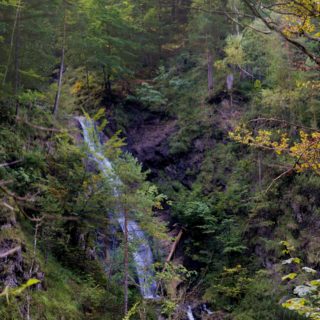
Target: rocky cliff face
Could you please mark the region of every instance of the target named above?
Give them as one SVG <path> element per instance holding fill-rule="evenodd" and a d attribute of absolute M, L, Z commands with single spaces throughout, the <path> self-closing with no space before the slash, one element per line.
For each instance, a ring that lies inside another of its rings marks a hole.
<path fill-rule="evenodd" d="M 122 112 L 128 115 L 129 120 L 122 124 L 119 124 L 119 120 L 115 114 L 116 106 L 108 112 L 107 116 L 110 122 L 111 129 L 110 134 L 121 128 L 126 139 L 127 145 L 126 149 L 130 152 L 143 164 L 144 168 L 150 170 L 149 180 L 155 181 L 160 184 L 164 177 L 173 180 L 179 181 L 190 189 L 196 175 L 199 170 L 204 157 L 204 144 L 201 138 L 192 141 L 189 148 L 190 152 L 173 153 L 170 144 L 173 137 L 180 129 L 177 119 L 170 117 L 163 113 L 152 112 L 136 105 L 126 105 Z"/>
<path fill-rule="evenodd" d="M 20 224 L 16 221 L 14 208 L 4 200 L 4 203 L 8 206 L 1 209 L 0 228 L 0 292 L 4 290 L 7 287 L 14 288 L 24 283 L 31 278 L 36 278 L 40 280 L 44 280 L 44 275 L 41 271 L 39 266 L 34 259 L 31 247 L 27 248 L 27 242 L 20 229 Z"/>

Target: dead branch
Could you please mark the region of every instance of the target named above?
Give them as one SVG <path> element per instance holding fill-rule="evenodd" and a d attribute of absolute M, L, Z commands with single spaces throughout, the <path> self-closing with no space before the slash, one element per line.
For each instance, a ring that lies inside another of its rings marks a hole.
<path fill-rule="evenodd" d="M 31 266 L 29 272 L 29 276 L 31 277 L 33 270 L 36 258 L 37 243 L 38 239 L 38 232 L 39 228 L 42 224 L 42 221 L 38 222 L 37 222 L 35 226 L 34 238 L 33 245 L 33 254 Z"/>
<path fill-rule="evenodd" d="M 279 180 L 284 176 L 294 171 L 295 167 L 295 163 L 293 166 L 284 172 L 282 173 L 274 179 L 272 181 L 268 187 L 265 191 L 265 193 L 267 193 L 275 183 Z"/>
<path fill-rule="evenodd" d="M 253 74 L 250 73 L 244 69 L 239 65 L 236 66 L 241 70 L 239 71 L 241 71 L 253 79 L 255 78 Z"/>
<path fill-rule="evenodd" d="M 207 10 L 198 6 L 193 6 L 185 5 L 181 4 L 180 6 L 186 8 L 190 10 L 201 12 L 213 15 L 216 15 L 225 16 L 226 12 L 227 11 L 221 10 Z M 251 18 L 255 18 L 255 16 L 249 14 L 236 12 L 232 11 L 228 11 L 227 14 L 236 16 L 241 17 Z"/>
<path fill-rule="evenodd" d="M 35 197 L 37 196 L 39 192 L 31 196 L 27 196 L 23 197 L 19 196 L 7 189 L 7 188 L 3 185 L 7 183 L 5 182 L 3 183 L 2 184 L 0 180 L 0 190 L 1 190 L 9 196 L 13 198 L 17 201 L 26 202 L 33 202 L 35 201 Z"/>
<path fill-rule="evenodd" d="M 57 216 L 44 213 L 46 214 L 43 215 L 44 219 L 54 221 L 78 221 L 79 219 L 79 217 L 73 216 Z"/>
<path fill-rule="evenodd" d="M 264 122 L 262 121 L 270 122 L 275 122 L 282 123 L 286 125 L 295 127 L 311 131 L 320 132 L 319 130 L 309 127 L 308 127 L 294 123 L 285 120 L 273 118 L 267 118 L 262 117 L 254 119 L 253 119 L 248 122 Z"/>
<path fill-rule="evenodd" d="M 23 162 L 23 160 L 15 160 L 17 161 L 8 162 L 0 164 L 0 168 L 6 167 L 10 167 L 9 166 Z"/>
<path fill-rule="evenodd" d="M 299 156 L 295 162 L 292 166 L 292 167 L 287 170 L 274 179 L 265 191 L 266 194 L 271 188 L 274 184 L 276 182 L 284 176 L 294 171 L 299 164 L 299 163 L 305 152 L 309 150 L 313 147 L 316 142 L 315 140 L 314 142 L 310 143 L 306 149 L 301 152 Z"/>
<path fill-rule="evenodd" d="M 8 209 L 12 211 L 16 211 L 15 210 L 12 206 L 7 203 L 3 201 L 2 203 L 3 205 L 4 206 Z"/>
<path fill-rule="evenodd" d="M 238 21 L 232 17 L 229 13 L 225 12 L 224 12 L 226 17 L 234 23 L 240 26 L 245 29 L 246 28 L 248 28 L 254 30 L 256 32 L 261 33 L 267 35 L 271 34 L 272 33 L 269 29 L 269 31 L 260 30 L 256 28 L 249 24 L 244 24 Z"/>
<path fill-rule="evenodd" d="M 20 212 L 29 220 L 33 222 L 40 223 L 41 223 L 45 220 L 54 221 L 78 221 L 79 219 L 79 217 L 75 216 L 59 216 L 43 212 L 42 213 L 40 217 L 31 217 L 27 214 L 22 206 L 18 203 L 17 202 L 17 206 Z M 37 212 L 40 210 L 33 207 L 26 207 L 29 209 Z"/>
<path fill-rule="evenodd" d="M 64 131 L 59 129 L 53 128 L 49 128 L 37 125 L 31 123 L 26 119 L 22 119 L 21 117 L 17 117 L 17 119 L 18 121 L 28 125 L 29 126 L 35 129 L 42 131 L 51 132 L 61 133 Z"/>
<path fill-rule="evenodd" d="M 314 54 L 306 47 L 298 41 L 291 38 L 283 32 L 279 26 L 273 21 L 265 17 L 263 13 L 261 13 L 257 7 L 250 1 L 252 0 L 243 0 L 243 1 L 250 10 L 254 16 L 255 16 L 261 20 L 271 31 L 275 31 L 276 32 L 281 36 L 288 42 L 297 48 L 306 55 L 313 61 L 318 65 L 320 65 L 320 57 L 319 57 Z"/>
<path fill-rule="evenodd" d="M 18 246 L 14 248 L 7 251 L 3 253 L 0 253 L 0 259 L 5 258 L 10 255 L 12 255 L 17 252 L 21 250 L 21 246 Z"/>
<path fill-rule="evenodd" d="M 14 181 L 12 180 L 0 180 L 0 186 L 4 186 L 12 183 Z"/>
<path fill-rule="evenodd" d="M 170 252 L 167 258 L 164 266 L 162 270 L 162 273 L 165 272 L 165 271 L 167 267 L 167 262 L 168 264 L 171 260 L 182 237 L 183 233 L 183 229 L 181 229 L 174 242 L 172 245 Z M 156 291 L 158 291 L 160 286 L 160 281 L 157 285 L 157 287 Z"/>
<path fill-rule="evenodd" d="M 166 263 L 169 263 L 171 260 L 175 251 L 176 251 L 177 246 L 179 243 L 183 234 L 183 229 L 181 229 L 174 242 L 172 246 L 169 254 L 166 260 Z M 163 270 L 163 272 L 166 267 L 167 266 L 165 266 Z"/>
<path fill-rule="evenodd" d="M 10 46 L 7 64 L 5 65 L 5 69 L 2 82 L 2 84 L 3 86 L 6 82 L 7 77 L 10 65 L 12 53 L 13 49 L 14 41 L 15 36 L 18 23 L 18 20 L 20 16 L 21 8 L 21 0 L 20 0 L 17 7 L 15 16 L 13 28 L 11 33 Z"/>

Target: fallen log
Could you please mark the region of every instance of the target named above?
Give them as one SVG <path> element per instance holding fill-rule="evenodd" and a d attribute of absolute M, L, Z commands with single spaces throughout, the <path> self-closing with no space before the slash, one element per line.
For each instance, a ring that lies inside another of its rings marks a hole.
<path fill-rule="evenodd" d="M 167 258 L 164 266 L 162 270 L 162 273 L 166 271 L 167 265 L 171 260 L 181 239 L 183 234 L 183 229 L 181 229 L 178 234 L 176 238 L 175 239 L 174 243 L 173 243 L 169 254 Z M 157 293 L 158 291 L 160 286 L 160 282 L 158 282 L 156 290 Z"/>
<path fill-rule="evenodd" d="M 171 260 L 175 251 L 176 251 L 177 246 L 179 243 L 183 234 L 183 230 L 181 229 L 174 242 L 172 246 L 169 254 L 166 260 L 166 263 L 169 263 Z M 163 271 L 165 271 L 166 266 L 165 265 Z"/>

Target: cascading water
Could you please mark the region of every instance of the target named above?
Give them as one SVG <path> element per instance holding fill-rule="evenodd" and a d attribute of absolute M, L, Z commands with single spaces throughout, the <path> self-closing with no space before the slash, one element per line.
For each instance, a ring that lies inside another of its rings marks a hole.
<path fill-rule="evenodd" d="M 214 313 L 209 309 L 208 308 L 206 304 L 203 304 L 203 308 L 204 312 L 208 314 L 208 315 L 212 315 Z"/>
<path fill-rule="evenodd" d="M 185 311 L 187 315 L 188 320 L 194 320 L 196 319 L 194 314 L 194 310 L 198 311 L 197 312 L 196 314 L 199 318 L 199 312 L 201 315 L 201 320 L 204 315 L 211 315 L 214 313 L 209 309 L 208 308 L 206 304 L 201 304 L 203 305 L 199 305 L 194 309 L 190 306 L 192 305 L 185 306 Z"/>
<path fill-rule="evenodd" d="M 145 299 L 153 299 L 157 298 L 157 287 L 152 269 L 153 261 L 153 256 L 147 239 L 144 233 L 135 221 L 129 220 L 128 223 L 128 236 L 130 243 L 134 243 L 134 248 L 133 255 L 141 293 Z M 119 197 L 119 192 L 118 188 L 122 183 L 114 173 L 111 162 L 103 155 L 101 142 L 93 121 L 87 119 L 83 117 L 78 117 L 77 119 L 81 126 L 83 133 L 83 138 L 89 149 L 91 158 L 96 162 L 99 168 L 106 178 L 110 178 L 114 186 L 114 195 Z M 117 219 L 124 233 L 124 226 L 125 222 L 124 215 L 119 209 L 115 214 L 117 215 L 116 219 Z"/>
<path fill-rule="evenodd" d="M 153 262 L 153 258 L 152 253 L 144 233 L 139 226 L 135 221 L 128 221 L 128 237 L 130 242 L 133 243 L 137 242 L 136 248 L 133 253 L 136 269 L 139 280 L 140 289 L 142 294 L 145 299 L 154 299 L 158 296 L 156 295 L 157 287 L 156 283 L 154 280 L 154 275 L 151 269 Z M 124 225 L 125 223 L 124 218 L 119 218 L 118 220 L 124 233 Z"/>
<path fill-rule="evenodd" d="M 187 312 L 188 320 L 195 320 L 192 310 L 192 307 L 190 306 L 188 306 Z"/>

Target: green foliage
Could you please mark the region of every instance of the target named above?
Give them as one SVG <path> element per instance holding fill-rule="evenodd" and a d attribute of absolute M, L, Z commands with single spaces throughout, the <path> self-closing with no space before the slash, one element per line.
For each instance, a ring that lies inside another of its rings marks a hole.
<path fill-rule="evenodd" d="M 132 316 L 134 316 L 137 311 L 137 310 L 139 306 L 140 302 L 138 302 L 134 304 L 132 308 L 131 308 L 127 314 L 123 319 L 124 320 L 130 320 Z"/>
<path fill-rule="evenodd" d="M 295 286 L 293 290 L 293 294 L 297 297 L 288 299 L 282 303 L 282 307 L 292 311 L 296 312 L 300 315 L 304 316 L 305 318 L 316 319 L 320 319 L 319 308 L 319 288 L 320 284 L 319 279 L 310 280 L 317 275 L 317 271 L 309 267 L 300 267 L 301 260 L 297 263 L 297 258 L 292 258 L 281 263 L 284 265 L 290 265 L 297 264 L 298 267 L 296 272 L 282 277 L 282 281 L 286 280 L 291 281 L 297 278 L 299 280 L 295 280 Z"/>
<path fill-rule="evenodd" d="M 218 308 L 222 308 L 230 311 L 230 309 L 239 304 L 241 300 L 245 295 L 251 280 L 248 276 L 248 270 L 240 265 L 238 265 L 233 268 L 224 268 L 223 272 L 217 276 L 209 277 L 208 281 L 212 283 L 207 290 L 204 297 L 210 302 L 214 304 Z"/>
<path fill-rule="evenodd" d="M 37 279 L 29 279 L 26 283 L 16 288 L 9 288 L 8 285 L 0 295 L 0 297 L 5 297 L 7 301 L 8 305 L 10 301 L 9 299 L 11 295 L 14 296 L 18 296 L 22 294 L 24 290 L 41 282 Z"/>
<path fill-rule="evenodd" d="M 137 98 L 146 106 L 150 108 L 150 110 L 154 110 L 158 111 L 162 109 L 167 104 L 167 100 L 163 95 L 162 93 L 156 90 L 150 85 L 148 83 L 144 83 L 138 88 L 137 89 Z"/>
<path fill-rule="evenodd" d="M 161 312 L 164 315 L 170 316 L 171 315 L 174 313 L 177 307 L 177 303 L 171 300 L 165 300 L 162 305 Z"/>
<path fill-rule="evenodd" d="M 148 234 L 157 239 L 167 239 L 166 230 L 165 225 L 161 224 L 153 215 L 153 208 L 161 209 L 163 203 L 167 200 L 166 196 L 158 192 L 157 188 L 146 180 L 148 172 L 144 172 L 140 163 L 130 153 L 126 153 L 114 163 L 114 168 L 117 175 L 122 183 L 120 186 L 120 194 L 119 199 L 120 203 L 123 203 L 123 207 L 133 215 L 134 219 L 138 220 L 140 225 Z"/>
<path fill-rule="evenodd" d="M 186 269 L 183 265 L 179 265 L 171 263 L 166 263 L 162 271 L 157 274 L 157 279 L 161 281 L 169 282 L 175 280 L 182 281 L 193 277 L 198 273 L 195 271 L 190 271 Z"/>
<path fill-rule="evenodd" d="M 179 202 L 175 207 L 177 214 L 186 226 L 204 229 L 208 229 L 208 233 L 214 233 L 216 227 L 217 219 L 213 214 L 210 208 L 207 203 L 199 201 L 193 201 L 189 202 Z"/>
<path fill-rule="evenodd" d="M 113 162 L 115 173 L 121 180 L 119 200 L 131 218 L 136 219 L 158 247 L 157 239 L 168 239 L 165 227 L 154 218 L 154 211 L 172 204 L 170 225 L 177 224 L 185 229 L 177 254 L 183 253 L 184 262 L 199 271 L 195 275 L 183 266 L 168 265 L 164 273 L 157 276 L 164 282 L 175 281 L 189 283 L 197 279 L 201 285 L 195 295 L 212 303 L 214 308 L 227 310 L 236 320 L 299 319 L 299 314 L 285 311 L 278 303 L 293 288 L 294 299 L 286 302 L 285 307 L 311 313 L 318 307 L 318 281 L 315 269 L 303 265 L 302 260 L 311 266 L 319 265 L 319 247 L 320 179 L 311 173 L 281 175 L 288 167 L 285 157 L 276 158 L 265 150 L 258 152 L 230 141 L 228 134 L 240 121 L 249 121 L 254 131 L 262 129 L 283 131 L 285 126 L 293 140 L 298 138 L 297 124 L 317 130 L 319 126 L 319 82 L 316 67 L 275 33 L 261 34 L 268 31 L 260 20 L 254 20 L 242 1 L 232 0 L 155 1 L 137 0 L 26 1 L 2 0 L 1 5 L 0 40 L 0 169 L 1 241 L 10 240 L 23 243 L 34 235 L 35 219 L 40 219 L 35 261 L 45 273 L 45 280 L 41 283 L 46 290 L 36 291 L 20 279 L 20 287 L 5 289 L 11 303 L 0 307 L 0 319 L 17 319 L 30 301 L 31 319 L 122 319 L 122 302 L 123 253 L 121 245 L 115 252 L 114 265 L 108 267 L 108 277 L 95 255 L 102 243 L 96 244 L 97 230 L 102 228 L 108 242 L 111 235 L 104 229 L 113 228 L 107 213 L 115 211 L 119 204 L 114 195 L 115 179 L 106 179 L 87 158 L 87 147 L 79 148 L 79 135 L 71 118 L 83 109 L 97 121 L 99 132 L 108 132 L 109 138 L 101 151 Z M 141 123 L 159 117 L 160 125 L 169 118 L 176 125 L 161 147 L 159 167 L 152 177 L 158 177 L 159 188 L 148 181 L 148 174 L 134 157 L 121 151 L 126 143 L 124 135 Z M 61 51 L 64 44 L 66 54 L 59 122 L 52 118 L 51 111 L 56 95 Z M 130 288 L 131 311 L 126 317 L 150 314 L 134 288 Z M 208 54 L 213 56 L 214 91 L 209 94 L 207 88 Z M 164 298 L 162 312 L 170 317 L 177 307 L 178 301 Z M 24 257 L 23 269 L 29 270 L 33 248 L 29 239 Z M 303 41 L 299 32 L 293 39 L 317 52 L 317 41 L 312 45 L 313 40 Z M 231 73 L 234 77 L 232 97 L 226 90 L 226 78 Z M 16 221 L 23 229 L 6 228 Z M 258 272 L 262 267 L 273 269 L 274 273 Z M 277 118 L 281 121 L 261 121 L 261 118 Z M 283 264 L 276 264 L 279 258 L 284 259 Z"/>
<path fill-rule="evenodd" d="M 229 36 L 226 40 L 226 44 L 225 51 L 226 57 L 221 61 L 217 61 L 215 65 L 218 68 L 223 66 L 225 69 L 229 65 L 233 66 L 240 67 L 245 63 L 245 58 L 244 51 L 242 47 L 242 36 Z"/>
<path fill-rule="evenodd" d="M 273 283 L 269 273 L 261 269 L 253 278 L 248 286 L 244 297 L 238 307 L 234 310 L 233 315 L 236 320 L 264 320 L 273 319 L 286 320 L 305 319 L 293 312 L 284 310 L 278 303 L 276 296 L 280 293 L 285 291 L 281 287 L 277 286 Z"/>
<path fill-rule="evenodd" d="M 292 280 L 296 278 L 297 276 L 297 274 L 295 273 L 291 273 L 287 275 L 286 275 L 281 278 L 282 280 L 283 281 L 288 280 Z"/>

